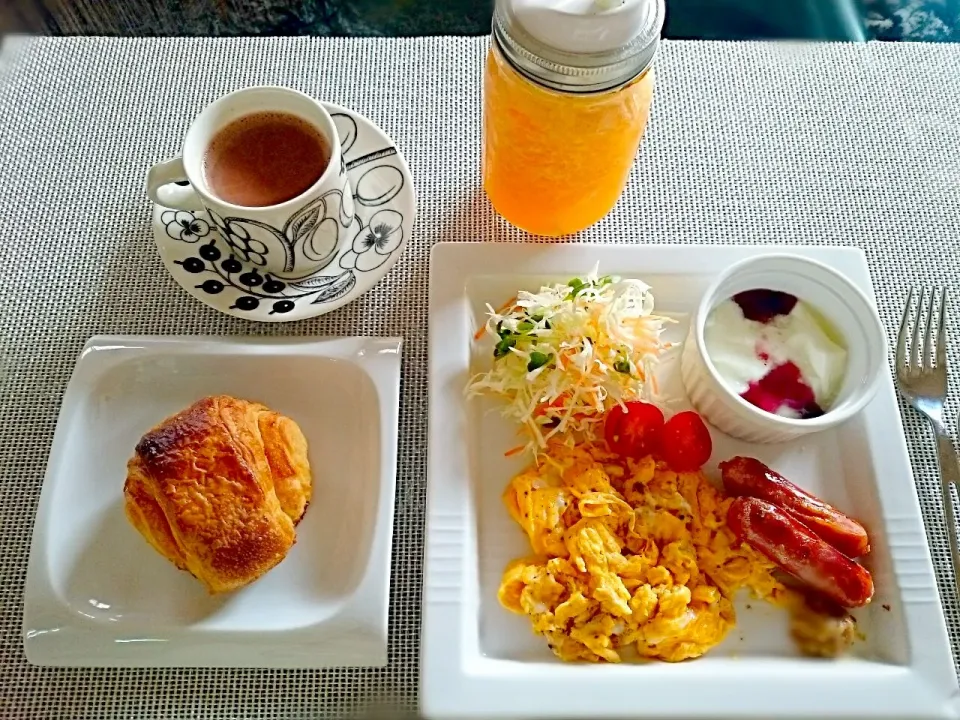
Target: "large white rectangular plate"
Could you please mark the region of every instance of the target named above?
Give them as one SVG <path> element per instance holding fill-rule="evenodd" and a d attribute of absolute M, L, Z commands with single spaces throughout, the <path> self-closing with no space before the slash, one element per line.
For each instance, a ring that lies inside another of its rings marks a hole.
<path fill-rule="evenodd" d="M 379 666 L 386 665 L 389 582 L 395 488 L 401 339 L 93 337 L 83 349 L 63 399 L 34 528 L 25 594 L 24 643 L 28 661 L 38 665 L 150 667 L 282 667 Z M 297 421 L 308 441 L 314 496 L 297 529 L 297 542 L 279 565 L 250 585 L 229 594 L 211 596 L 199 582 L 156 553 L 124 518 L 123 491 L 127 462 L 144 432 L 202 397 L 219 393 L 259 402 Z"/>
<path fill-rule="evenodd" d="M 956 676 L 893 387 L 889 377 L 866 410 L 839 431 L 780 445 L 754 446 L 714 432 L 714 453 L 706 471 L 716 478 L 718 461 L 739 453 L 757 456 L 801 485 L 861 519 L 870 530 L 873 549 L 867 561 L 877 586 L 873 603 L 855 614 L 864 637 L 842 660 L 813 660 L 799 655 L 788 638 L 786 613 L 761 602 L 742 598 L 737 605 L 738 624 L 723 642 L 700 659 L 680 663 L 568 664 L 557 660 L 530 628 L 529 620 L 501 609 L 496 596 L 503 569 L 510 560 L 529 553 L 529 545 L 500 502 L 504 487 L 525 462 L 502 454 L 516 443 L 515 429 L 497 413 L 495 401 L 465 400 L 463 390 L 471 373 L 489 367 L 488 348 L 478 351 L 471 337 L 485 319 L 486 303 L 497 306 L 520 290 L 583 275 L 599 262 L 600 273 L 641 278 L 652 286 L 659 311 L 676 318 L 669 339 L 682 340 L 696 303 L 714 275 L 736 261 L 771 250 L 759 247 L 451 243 L 434 246 L 430 273 L 429 468 L 423 604 L 420 708 L 427 718 L 786 717 L 958 717 Z M 822 261 L 848 276 L 875 302 L 865 258 L 858 249 L 776 247 Z M 680 396 L 679 409 L 686 406 L 676 356 L 663 362 L 659 375 L 667 395 Z"/>

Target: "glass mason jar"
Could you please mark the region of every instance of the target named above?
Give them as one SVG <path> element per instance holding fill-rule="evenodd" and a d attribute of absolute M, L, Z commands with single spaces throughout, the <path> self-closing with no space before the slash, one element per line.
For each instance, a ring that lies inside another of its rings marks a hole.
<path fill-rule="evenodd" d="M 589 52 L 570 52 L 579 42 L 565 39 L 576 36 L 576 18 L 564 18 L 564 24 L 548 26 L 543 33 L 529 27 L 537 18 L 522 20 L 513 12 L 514 0 L 498 1 L 484 77 L 482 174 L 485 191 L 497 212 L 508 221 L 531 234 L 555 236 L 577 233 L 603 218 L 613 207 L 624 188 L 648 120 L 654 87 L 653 65 L 664 15 L 663 0 L 624 0 L 634 6 L 630 15 L 609 18 L 620 26 L 617 32 L 599 34 L 604 37 L 630 36 L 626 42 L 602 52 L 588 44 Z"/>

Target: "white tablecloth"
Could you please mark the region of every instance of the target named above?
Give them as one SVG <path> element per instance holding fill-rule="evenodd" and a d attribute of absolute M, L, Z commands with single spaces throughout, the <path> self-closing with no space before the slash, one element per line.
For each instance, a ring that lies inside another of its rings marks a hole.
<path fill-rule="evenodd" d="M 521 237 L 494 216 L 479 186 L 481 38 L 367 39 L 87 39 L 41 39 L 9 48 L 0 67 L 0 362 L 0 473 L 0 715 L 6 718 L 204 719 L 340 717 L 382 701 L 412 712 L 416 708 L 422 532 L 426 465 L 426 307 L 429 247 L 438 240 L 478 241 Z M 386 334 L 406 337 L 390 628 L 390 664 L 386 669 L 325 671 L 43 670 L 27 666 L 20 643 L 22 595 L 32 524 L 61 395 L 83 341 L 94 333 L 221 334 Z M 907 285 L 917 281 L 947 285 L 954 291 L 951 417 L 958 407 L 960 367 L 960 47 L 948 45 L 801 45 L 669 42 L 663 45 L 652 121 L 627 190 L 613 213 L 582 237 L 605 242 L 696 243 L 800 243 L 860 246 L 869 259 L 883 319 L 893 339 Z M 228 90 L 259 83 L 281 83 L 356 109 L 380 123 L 396 140 L 411 165 L 420 201 L 420 218 L 404 258 L 374 291 L 341 310 L 310 322 L 264 326 L 220 315 L 188 297 L 167 275 L 153 246 L 143 173 L 150 164 L 176 153 L 190 120 L 204 105 Z M 960 602 L 953 590 L 931 446 L 913 411 L 904 412 L 907 435 L 952 637 L 960 643 Z"/>

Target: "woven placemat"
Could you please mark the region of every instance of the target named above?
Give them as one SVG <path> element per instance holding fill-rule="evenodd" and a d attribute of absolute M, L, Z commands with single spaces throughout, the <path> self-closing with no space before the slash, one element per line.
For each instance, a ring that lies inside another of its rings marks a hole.
<path fill-rule="evenodd" d="M 0 80 L 0 371 L 0 718 L 217 719 L 342 717 L 385 703 L 394 713 L 416 709 L 423 520 L 426 476 L 427 304 L 429 247 L 438 240 L 523 239 L 494 216 L 479 186 L 481 68 L 486 40 L 437 38 L 409 40 L 227 39 L 37 39 L 4 58 Z M 405 337 L 388 668 L 320 671 L 58 670 L 28 667 L 21 644 L 22 595 L 32 524 L 62 393 L 82 343 L 95 333 L 215 334 L 398 335 Z M 627 190 L 612 215 L 583 235 L 586 240 L 622 243 L 708 243 L 795 243 L 860 246 L 868 256 L 883 319 L 892 340 L 908 283 L 918 280 L 952 287 L 956 303 L 951 317 L 954 417 L 960 395 L 960 103 L 960 47 L 912 45 L 788 45 L 667 42 L 658 61 L 658 87 L 651 124 Z M 392 135 L 410 163 L 420 200 L 420 218 L 405 255 L 373 292 L 327 316 L 294 324 L 260 325 L 218 314 L 187 296 L 167 275 L 154 248 L 143 182 L 147 166 L 177 152 L 188 124 L 204 105 L 229 90 L 258 83 L 285 84 L 363 112 Z M 952 638 L 960 642 L 960 603 L 953 589 L 931 442 L 914 413 L 905 409 L 905 425 Z"/>

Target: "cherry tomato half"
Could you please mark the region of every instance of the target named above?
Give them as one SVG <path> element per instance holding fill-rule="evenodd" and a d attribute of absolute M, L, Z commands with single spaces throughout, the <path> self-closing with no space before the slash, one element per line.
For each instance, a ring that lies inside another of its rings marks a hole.
<path fill-rule="evenodd" d="M 693 411 L 685 411 L 676 414 L 664 424 L 660 452 L 662 458 L 673 471 L 680 472 L 692 472 L 700 469 L 708 460 L 712 453 L 712 440 L 708 429 L 699 415 Z"/>
<path fill-rule="evenodd" d="M 625 402 L 625 408 L 617 405 L 607 413 L 604 429 L 605 439 L 610 450 L 621 456 L 639 459 L 657 451 L 660 446 L 661 434 L 664 424 L 664 417 L 660 409 L 651 404 L 639 401 Z"/>

